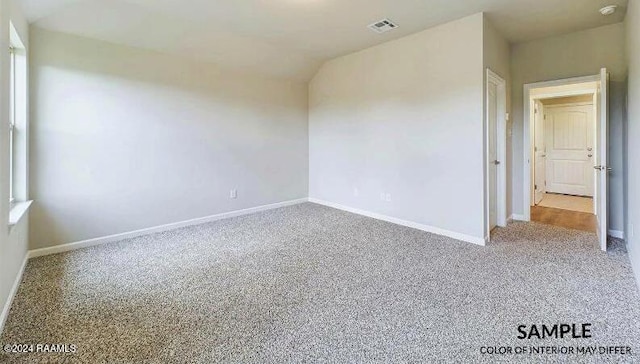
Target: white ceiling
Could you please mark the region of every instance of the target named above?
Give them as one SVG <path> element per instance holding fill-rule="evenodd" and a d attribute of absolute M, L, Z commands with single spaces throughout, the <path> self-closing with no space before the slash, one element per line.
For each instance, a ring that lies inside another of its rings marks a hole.
<path fill-rule="evenodd" d="M 170 53 L 176 53 L 225 65 L 274 75 L 302 80 L 309 80 L 324 60 L 362 49 L 481 11 L 485 11 L 495 27 L 512 42 L 517 42 L 619 22 L 623 20 L 627 0 L 19 0 L 30 22 L 42 28 Z M 389 18 L 401 27 L 384 34 L 376 34 L 367 28 L 368 24 L 385 17 Z M 608 3 L 623 6 L 614 16 L 605 17 L 600 15 L 597 10 Z"/>

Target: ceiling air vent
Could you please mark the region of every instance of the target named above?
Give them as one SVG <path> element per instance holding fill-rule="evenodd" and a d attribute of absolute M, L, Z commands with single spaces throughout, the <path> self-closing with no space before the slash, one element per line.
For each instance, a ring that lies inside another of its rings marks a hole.
<path fill-rule="evenodd" d="M 368 27 L 372 30 L 377 33 L 383 33 L 394 29 L 398 27 L 395 23 L 388 19 L 383 19 L 381 20 L 369 25 Z"/>

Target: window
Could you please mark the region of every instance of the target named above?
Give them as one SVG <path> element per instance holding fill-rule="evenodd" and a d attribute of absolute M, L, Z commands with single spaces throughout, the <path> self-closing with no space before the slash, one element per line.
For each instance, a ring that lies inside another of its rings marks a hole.
<path fill-rule="evenodd" d="M 10 23 L 10 48 L 3 50 L 9 52 L 8 64 L 9 74 L 5 82 L 8 82 L 9 94 L 8 120 L 9 126 L 7 145 L 2 149 L 2 153 L 9 158 L 8 182 L 10 203 L 9 226 L 15 225 L 25 213 L 29 207 L 27 186 L 28 166 L 28 121 L 27 117 L 28 99 L 27 60 L 27 51 L 12 23 Z"/>

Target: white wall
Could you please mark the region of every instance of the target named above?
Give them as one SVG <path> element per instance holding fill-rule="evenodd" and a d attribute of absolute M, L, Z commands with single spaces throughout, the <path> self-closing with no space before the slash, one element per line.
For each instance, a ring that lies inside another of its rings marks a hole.
<path fill-rule="evenodd" d="M 9 93 L 10 85 L 9 81 L 10 67 L 8 48 L 10 44 L 9 22 L 12 22 L 24 44 L 28 48 L 29 33 L 28 25 L 17 4 L 9 0 L 0 0 L 0 49 L 4 50 L 0 54 L 0 121 L 0 172 L 0 311 L 0 332 L 1 332 L 12 289 L 19 274 L 27 253 L 28 216 L 24 216 L 16 225 L 9 229 L 8 223 L 10 206 L 9 205 L 9 136 L 8 121 L 10 116 L 9 111 Z"/>
<path fill-rule="evenodd" d="M 483 15 L 477 14 L 327 62 L 310 83 L 309 128 L 310 197 L 411 222 L 430 226 L 479 239 L 484 238 L 483 209 Z M 380 193 L 391 194 L 391 202 L 381 201 Z"/>
<path fill-rule="evenodd" d="M 628 192 L 627 209 L 628 213 L 627 236 L 627 241 L 631 259 L 638 283 L 640 284 L 640 157 L 640 111 L 640 0 L 629 0 L 626 22 L 628 66 L 628 127 L 626 135 L 627 157 L 627 186 Z"/>
<path fill-rule="evenodd" d="M 513 45 L 511 51 L 512 60 L 511 71 L 512 76 L 513 130 L 512 140 L 513 160 L 512 178 L 513 182 L 513 213 L 524 214 L 523 173 L 523 84 L 566 78 L 599 74 L 600 68 L 607 67 L 610 73 L 610 114 L 609 165 L 614 169 L 610 176 L 609 205 L 609 217 L 610 229 L 623 231 L 624 227 L 623 151 L 623 131 L 625 126 L 624 105 L 626 94 L 626 74 L 624 25 L 620 23 L 584 31 Z"/>
<path fill-rule="evenodd" d="M 308 156 L 307 87 L 305 83 L 267 78 L 256 75 L 230 72 L 212 64 L 192 62 L 184 58 L 31 28 L 31 103 L 31 196 L 34 201 L 31 224 L 31 248 L 38 248 L 130 231 L 230 211 L 306 197 L 308 193 Z M 238 189 L 238 199 L 229 199 L 232 188 Z"/>

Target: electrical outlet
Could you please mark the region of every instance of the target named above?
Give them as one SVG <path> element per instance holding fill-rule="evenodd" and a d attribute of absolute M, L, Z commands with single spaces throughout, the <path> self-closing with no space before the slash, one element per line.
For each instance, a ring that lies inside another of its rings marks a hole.
<path fill-rule="evenodd" d="M 390 202 L 392 201 L 391 196 L 390 192 L 389 194 L 388 192 L 385 196 L 385 200 L 386 202 Z"/>
<path fill-rule="evenodd" d="M 354 197 L 358 197 L 359 195 L 359 190 L 358 188 L 354 188 L 353 193 Z"/>
<path fill-rule="evenodd" d="M 230 192 L 230 198 L 233 199 L 237 199 L 237 191 L 236 189 L 232 189 Z"/>
<path fill-rule="evenodd" d="M 384 192 L 380 194 L 380 199 L 381 201 L 385 201 L 385 194 Z"/>
<path fill-rule="evenodd" d="M 634 226 L 633 224 L 629 224 L 629 238 L 634 238 Z"/>

